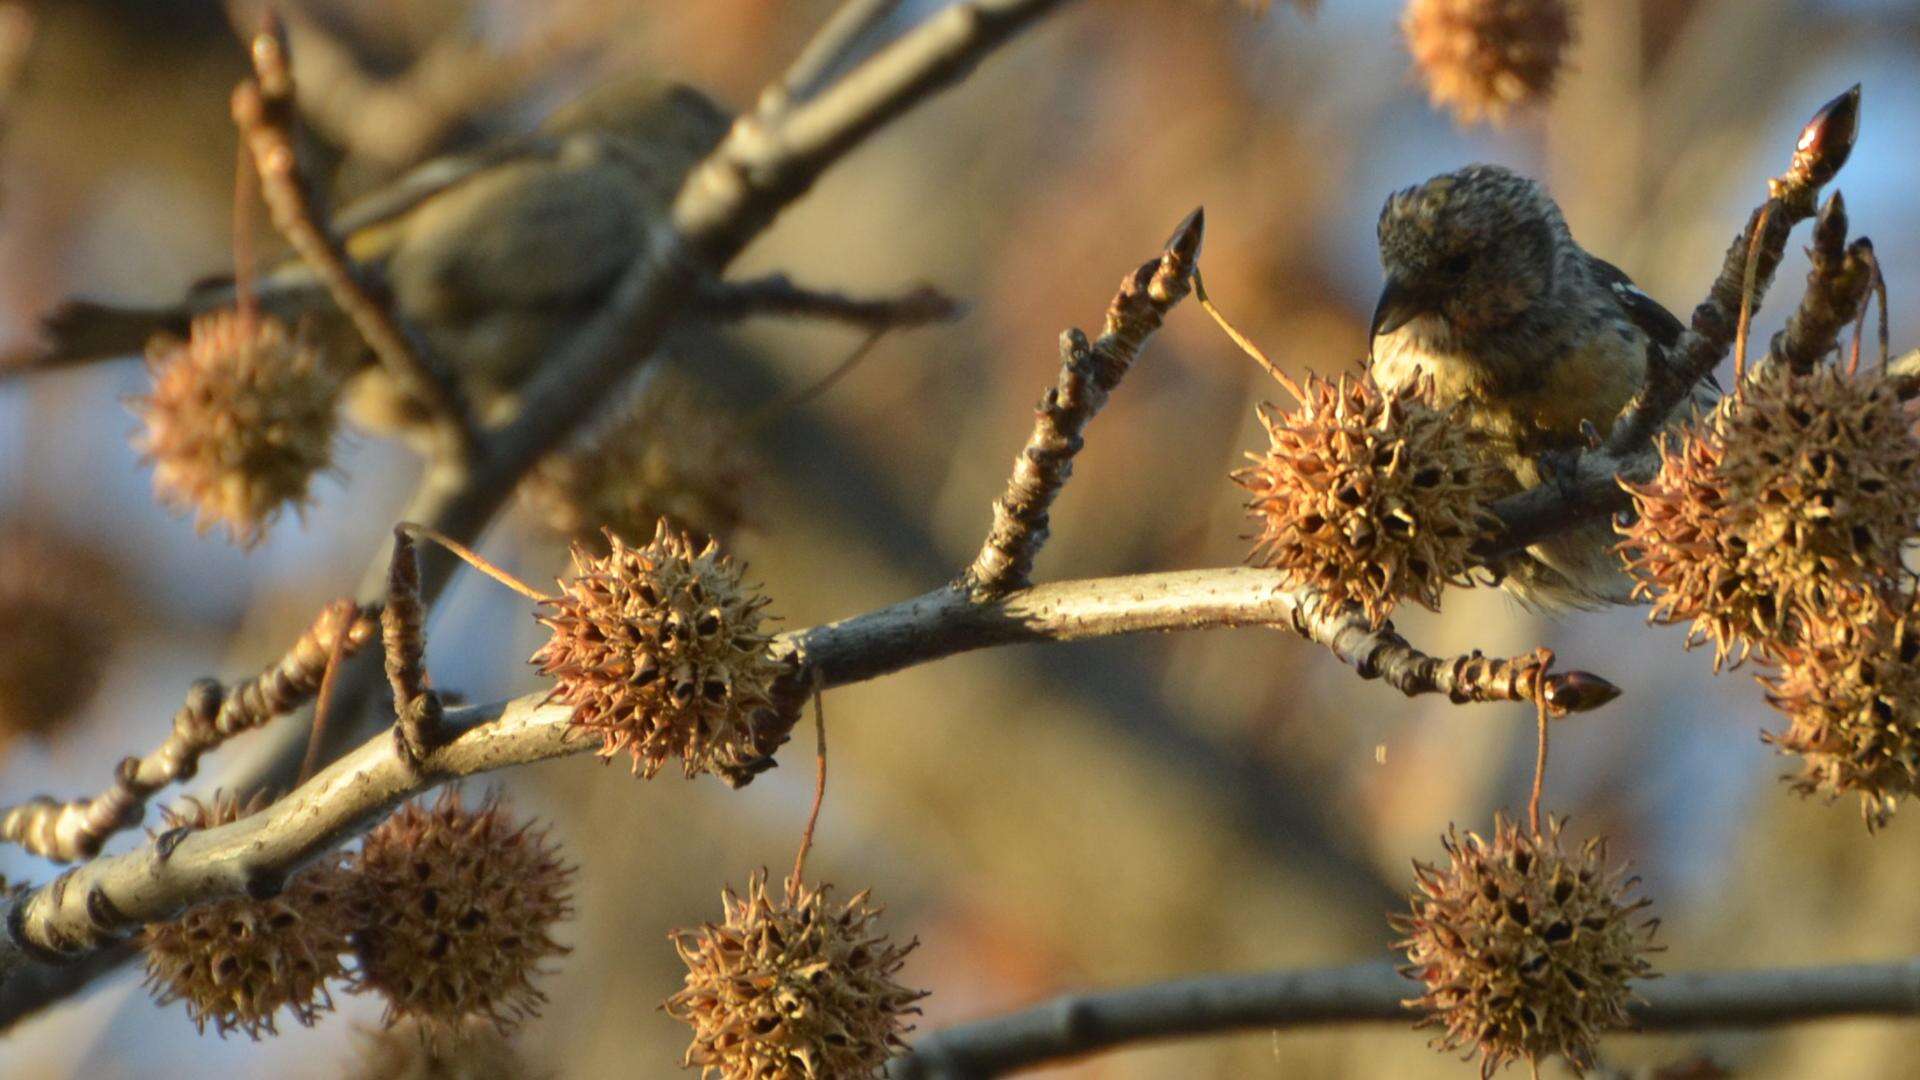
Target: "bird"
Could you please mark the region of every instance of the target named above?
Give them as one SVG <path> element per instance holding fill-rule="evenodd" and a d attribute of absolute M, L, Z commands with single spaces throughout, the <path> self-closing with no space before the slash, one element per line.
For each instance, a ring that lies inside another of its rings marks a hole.
<path fill-rule="evenodd" d="M 1369 327 L 1369 372 L 1383 392 L 1408 392 L 1424 384 L 1436 407 L 1458 406 L 1468 426 L 1483 436 L 1480 445 L 1521 489 L 1548 481 L 1548 463 L 1605 432 L 1645 383 L 1650 364 L 1666 364 L 1685 327 L 1678 318 L 1635 285 L 1626 272 L 1587 251 L 1575 240 L 1557 203 L 1539 182 L 1497 165 L 1475 163 L 1394 192 L 1384 201 L 1377 232 L 1384 281 Z M 1611 523 L 1603 521 L 1547 538 L 1495 566 L 1505 590 L 1530 609 L 1556 612 L 1632 603 L 1632 583 L 1617 555 Z M 1695 406 L 1711 406 L 1717 390 L 1704 381 L 1694 395 Z"/>
<path fill-rule="evenodd" d="M 687 174 L 726 136 L 734 118 L 700 90 L 644 73 L 632 73 L 605 80 L 558 109 L 531 133 L 426 162 L 379 189 L 341 207 L 329 224 L 350 258 L 386 294 L 397 314 L 457 376 L 479 420 L 491 425 L 512 415 L 515 391 L 570 332 L 593 315 L 647 244 L 648 229 L 664 217 Z M 0 371 L 57 367 L 139 353 L 155 333 L 185 334 L 193 316 L 235 305 L 238 295 L 231 276 L 199 282 L 174 303 L 144 308 L 74 299 L 43 320 L 43 342 L 0 363 Z M 370 359 L 314 272 L 295 257 L 265 268 L 250 285 L 254 300 L 266 312 L 288 320 L 307 319 L 328 354 L 353 353 L 345 407 L 360 425 L 382 434 L 415 430 L 426 415 Z"/>

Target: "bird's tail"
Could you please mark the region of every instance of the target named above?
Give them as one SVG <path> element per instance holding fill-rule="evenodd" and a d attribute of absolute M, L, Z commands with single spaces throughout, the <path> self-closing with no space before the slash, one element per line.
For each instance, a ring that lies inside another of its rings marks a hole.
<path fill-rule="evenodd" d="M 40 341 L 22 348 L 0 351 L 0 379 L 31 371 L 63 368 L 142 354 L 147 341 L 158 332 L 185 335 L 194 316 L 234 304 L 236 295 L 231 279 L 219 278 L 197 282 L 180 302 L 159 306 L 119 305 L 78 298 L 65 301 L 42 320 Z M 325 302 L 325 291 L 303 267 L 294 263 L 261 278 L 254 289 L 262 309 L 284 318 L 295 318 Z"/>
<path fill-rule="evenodd" d="M 184 306 L 144 307 L 122 306 L 81 299 L 67 300 L 42 320 L 42 340 L 32 345 L 0 354 L 0 377 L 27 371 L 68 367 L 116 357 L 139 354 L 147 340 L 156 333 L 167 331 L 184 333 L 189 316 Z"/>

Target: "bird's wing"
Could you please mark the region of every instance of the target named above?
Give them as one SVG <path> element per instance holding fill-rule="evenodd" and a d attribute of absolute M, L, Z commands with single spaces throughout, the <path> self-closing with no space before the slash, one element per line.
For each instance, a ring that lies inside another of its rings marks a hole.
<path fill-rule="evenodd" d="M 498 165 L 518 160 L 549 160 L 561 151 L 561 140 L 547 137 L 523 136 L 504 140 L 474 151 L 437 157 L 417 166 L 386 185 L 344 205 L 335 212 L 330 223 L 333 233 L 343 237 L 394 220 L 422 202 Z"/>
<path fill-rule="evenodd" d="M 1604 260 L 1589 254 L 1588 258 L 1597 278 L 1606 285 L 1628 318 L 1663 349 L 1671 349 L 1676 345 L 1685 328 L 1681 320 L 1639 288 L 1624 271 Z"/>

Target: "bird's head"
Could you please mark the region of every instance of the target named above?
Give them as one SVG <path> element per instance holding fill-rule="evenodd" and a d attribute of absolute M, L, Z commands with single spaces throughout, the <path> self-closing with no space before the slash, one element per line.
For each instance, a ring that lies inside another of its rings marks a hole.
<path fill-rule="evenodd" d="M 1451 336 L 1470 337 L 1507 326 L 1544 298 L 1553 282 L 1555 254 L 1567 233 L 1563 218 L 1550 196 L 1534 181 L 1494 165 L 1472 165 L 1392 194 L 1385 203 L 1378 225 L 1379 248 L 1386 280 L 1372 319 L 1370 337 L 1390 333 L 1424 315 L 1442 320 Z"/>

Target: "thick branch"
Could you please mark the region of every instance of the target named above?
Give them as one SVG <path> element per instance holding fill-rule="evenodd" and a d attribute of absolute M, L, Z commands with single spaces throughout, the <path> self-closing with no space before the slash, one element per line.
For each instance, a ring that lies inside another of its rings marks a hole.
<path fill-rule="evenodd" d="M 1078 328 L 1064 333 L 1060 342 L 1062 365 L 1056 386 L 1049 389 L 1037 407 L 1034 429 L 1018 457 L 1004 494 L 994 503 L 992 530 L 961 583 L 978 597 L 995 595 L 1028 585 L 1034 560 L 1049 536 L 1048 510 L 1071 474 L 1072 460 L 1083 445 L 1082 433 L 1133 364 L 1149 336 L 1159 327 L 1166 312 L 1188 294 L 1204 232 L 1204 213 L 1197 208 L 1176 230 L 1162 254 L 1127 275 L 1109 308 L 1101 337 L 1090 344 Z"/>
<path fill-rule="evenodd" d="M 920 1037 L 912 1052 L 892 1062 L 888 1074 L 898 1080 L 973 1080 L 1139 1042 L 1239 1030 L 1261 1030 L 1355 1022 L 1407 1022 L 1415 1015 L 1402 1002 L 1419 994 L 1419 985 L 1399 975 L 1387 962 L 1329 969 L 1211 976 L 1096 993 L 1066 995 L 1028 1010 Z M 1688 1031 L 1719 1028 L 1753 1028 L 1839 1017 L 1920 1015 L 1920 959 L 1892 963 L 1775 970 L 1675 973 L 1635 986 L 1643 1001 L 1631 1009 L 1638 1031 Z"/>
<path fill-rule="evenodd" d="M 84 955 L 138 925 L 170 917 L 190 904 L 243 893 L 269 894 L 309 859 L 346 841 L 398 802 L 448 779 L 593 749 L 591 740 L 568 739 L 569 709 L 547 704 L 544 689 L 511 701 L 445 713 L 445 741 L 410 752 L 406 744 L 381 734 L 262 812 L 235 824 L 194 834 L 170 848 L 164 841 L 87 863 L 18 903 L 0 948 L 0 971 L 17 952 L 39 957 Z M 1389 629 L 1369 630 L 1358 613 L 1321 612 L 1313 596 L 1287 589 L 1276 571 L 1232 568 L 1065 582 L 1035 587 L 983 604 L 950 586 L 860 617 L 783 634 L 772 647 L 800 659 L 784 691 L 803 696 L 819 677 L 827 687 L 857 682 L 970 650 L 1014 643 L 1076 640 L 1144 632 L 1250 625 L 1284 626 L 1328 645 L 1365 677 L 1381 677 L 1406 694 L 1444 693 L 1458 700 L 1530 700 L 1541 666 L 1471 656 L 1443 660 L 1422 654 Z M 1566 673 L 1546 676 L 1558 701 L 1592 707 L 1592 676 Z"/>

